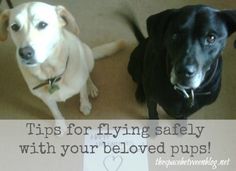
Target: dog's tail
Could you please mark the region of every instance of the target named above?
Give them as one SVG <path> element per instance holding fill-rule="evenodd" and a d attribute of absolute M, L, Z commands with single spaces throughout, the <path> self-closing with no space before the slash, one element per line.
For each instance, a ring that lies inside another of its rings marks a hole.
<path fill-rule="evenodd" d="M 104 57 L 109 56 L 121 50 L 125 47 L 125 42 L 122 40 L 118 40 L 116 41 L 115 41 L 108 43 L 102 45 L 94 48 L 92 49 L 94 56 L 95 59 L 100 59 Z"/>
<path fill-rule="evenodd" d="M 14 7 L 11 1 L 12 0 L 6 0 L 8 7 L 11 9 Z"/>
<path fill-rule="evenodd" d="M 124 14 L 123 16 L 126 20 L 133 32 L 136 38 L 139 43 L 143 42 L 145 39 L 145 38 L 142 32 L 141 31 L 140 26 L 139 28 L 138 23 L 136 19 L 132 14 L 131 17 L 127 15 Z"/>

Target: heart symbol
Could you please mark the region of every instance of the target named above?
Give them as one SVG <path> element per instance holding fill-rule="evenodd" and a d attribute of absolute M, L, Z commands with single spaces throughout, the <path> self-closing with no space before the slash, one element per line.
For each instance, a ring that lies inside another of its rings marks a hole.
<path fill-rule="evenodd" d="M 107 171 L 119 171 L 120 168 L 123 162 L 123 158 L 120 156 L 115 156 L 109 155 L 111 156 L 108 156 L 104 159 L 103 164 L 106 170 Z"/>

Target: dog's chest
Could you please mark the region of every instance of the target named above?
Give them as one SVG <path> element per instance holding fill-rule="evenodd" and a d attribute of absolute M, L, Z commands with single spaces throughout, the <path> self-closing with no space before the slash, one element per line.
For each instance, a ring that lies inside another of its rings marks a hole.
<path fill-rule="evenodd" d="M 64 101 L 73 96 L 79 93 L 84 85 L 85 85 L 87 80 L 89 76 L 89 71 L 83 66 L 78 64 L 78 63 L 71 61 L 65 71 L 63 69 L 59 72 L 54 73 L 53 77 L 50 77 L 46 71 L 52 71 L 55 69 L 51 68 L 47 70 L 41 70 L 39 69 L 32 74 L 32 71 L 28 71 L 23 68 L 21 68 L 22 73 L 24 77 L 31 92 L 35 95 L 42 98 L 50 98 L 56 101 Z M 57 81 L 57 77 L 59 78 Z"/>
<path fill-rule="evenodd" d="M 38 88 L 37 90 L 33 90 L 33 93 L 40 96 L 43 94 L 48 97 L 55 100 L 56 101 L 64 101 L 73 96 L 79 93 L 84 85 L 86 84 L 86 81 L 87 79 L 76 78 L 68 79 L 62 77 L 58 82 L 56 80 L 55 82 L 46 80 L 47 84 L 42 87 Z M 40 84 L 42 84 L 41 82 Z"/>
<path fill-rule="evenodd" d="M 214 102 L 218 96 L 220 91 L 220 80 L 214 84 L 214 90 L 212 86 L 208 89 L 199 92 L 197 91 L 192 92 L 194 93 L 192 96 L 190 91 L 188 91 L 188 93 L 189 97 L 187 97 L 181 92 L 176 91 L 170 83 L 166 82 L 166 85 L 162 84 L 158 86 L 159 90 L 155 92 L 154 97 L 157 101 L 169 115 L 175 118 L 183 119 L 195 112 L 201 108 L 206 105 L 208 105 Z"/>

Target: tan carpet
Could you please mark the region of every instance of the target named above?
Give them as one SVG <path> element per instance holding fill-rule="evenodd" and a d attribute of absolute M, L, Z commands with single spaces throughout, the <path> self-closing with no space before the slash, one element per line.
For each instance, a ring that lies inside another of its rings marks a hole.
<path fill-rule="evenodd" d="M 77 95 L 67 101 L 59 105 L 66 119 L 143 119 L 147 118 L 146 105 L 140 105 L 136 102 L 134 97 L 135 85 L 128 74 L 126 69 L 131 51 L 135 46 L 136 42 L 132 33 L 128 26 L 116 15 L 116 11 L 123 10 L 125 5 L 129 4 L 135 13 L 142 29 L 146 34 L 145 25 L 145 19 L 150 15 L 159 12 L 168 8 L 177 8 L 184 5 L 201 3 L 202 4 L 208 4 L 221 9 L 228 8 L 236 8 L 235 0 L 227 0 L 221 1 L 207 0 L 130 0 L 130 1 L 120 0 L 52 0 L 47 2 L 54 4 L 59 4 L 64 5 L 71 11 L 78 21 L 81 31 L 81 39 L 92 47 L 103 43 L 118 39 L 124 39 L 127 43 L 127 48 L 123 51 L 111 57 L 97 61 L 95 68 L 92 74 L 94 80 L 100 91 L 99 97 L 92 100 L 93 109 L 90 116 L 84 117 L 79 111 L 79 96 Z M 17 67 L 15 59 L 15 48 L 10 38 L 8 41 L 0 43 L 0 113 L 0 119 L 51 119 L 52 117 L 49 110 L 39 99 L 35 97 L 29 92 L 23 79 Z M 206 107 L 195 114 L 190 118 L 201 119 L 236 119 L 236 102 L 235 98 L 236 94 L 236 51 L 233 47 L 233 41 L 236 35 L 232 35 L 224 52 L 224 61 L 222 90 L 218 99 L 214 104 Z M 14 0 L 14 5 L 26 2 L 25 0 Z M 161 118 L 168 118 L 166 114 L 162 111 Z M 2 8 L 6 8 L 5 2 Z"/>

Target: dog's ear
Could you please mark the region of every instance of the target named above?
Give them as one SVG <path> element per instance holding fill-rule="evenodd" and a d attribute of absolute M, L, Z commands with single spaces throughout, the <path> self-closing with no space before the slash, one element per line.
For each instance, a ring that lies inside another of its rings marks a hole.
<path fill-rule="evenodd" d="M 155 37 L 157 39 L 161 40 L 163 36 L 169 21 L 170 17 L 174 12 L 176 10 L 172 9 L 171 9 L 164 11 L 160 13 L 150 16 L 147 20 L 147 29 L 149 37 Z"/>
<path fill-rule="evenodd" d="M 0 17 L 0 41 L 5 41 L 7 39 L 8 35 L 8 29 L 7 31 L 9 21 L 10 11 L 11 10 L 5 10 L 1 12 Z"/>
<path fill-rule="evenodd" d="M 236 10 L 224 10 L 220 12 L 220 14 L 223 20 L 226 24 L 228 31 L 228 35 L 229 37 L 232 33 L 236 32 Z"/>
<path fill-rule="evenodd" d="M 56 9 L 57 13 L 62 24 L 62 26 L 66 26 L 68 29 L 70 31 L 76 35 L 78 36 L 80 31 L 79 28 L 79 27 L 74 17 L 73 16 L 65 7 L 61 6 L 57 6 Z"/>

